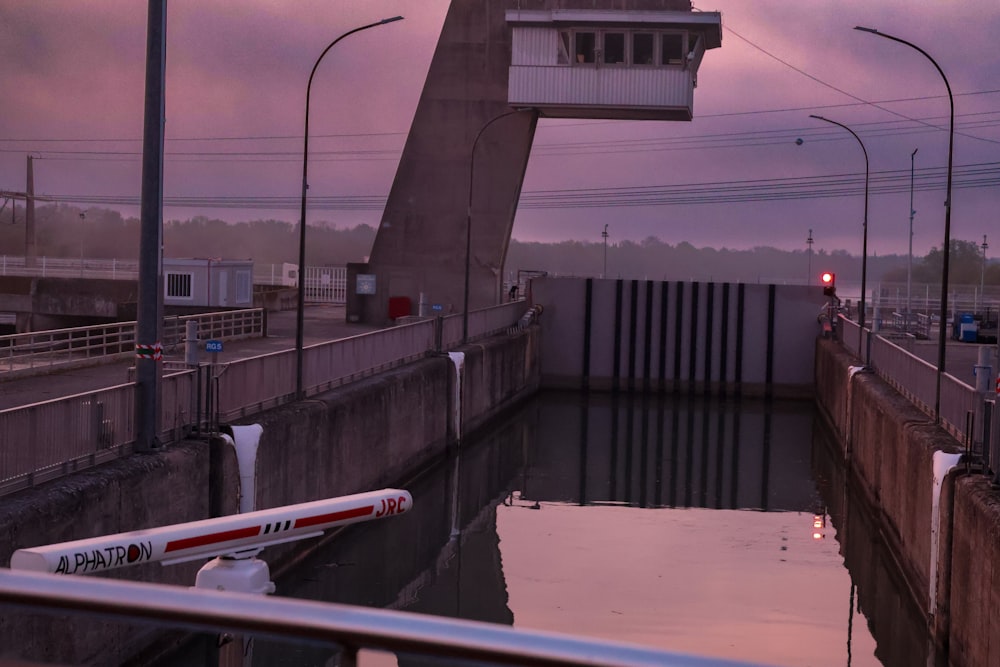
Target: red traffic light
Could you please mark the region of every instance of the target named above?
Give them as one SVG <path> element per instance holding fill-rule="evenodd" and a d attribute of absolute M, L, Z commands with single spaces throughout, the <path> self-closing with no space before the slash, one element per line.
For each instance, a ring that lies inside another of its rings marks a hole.
<path fill-rule="evenodd" d="M 835 296 L 835 274 L 832 272 L 825 272 L 820 276 L 824 286 L 823 292 L 825 296 Z"/>

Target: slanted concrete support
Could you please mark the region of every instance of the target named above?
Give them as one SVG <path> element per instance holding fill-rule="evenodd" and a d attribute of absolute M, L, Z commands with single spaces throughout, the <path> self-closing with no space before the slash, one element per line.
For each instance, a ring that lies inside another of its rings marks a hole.
<path fill-rule="evenodd" d="M 420 293 L 425 293 L 433 315 L 461 311 L 464 298 L 465 248 L 472 146 L 480 130 L 498 115 L 511 111 L 507 103 L 509 67 L 511 63 L 511 29 L 504 18 L 507 10 L 576 9 L 657 10 L 691 11 L 689 0 L 460 0 L 450 5 L 370 257 L 364 271 L 376 275 L 377 292 L 360 303 L 351 283 L 348 287 L 348 314 L 361 313 L 359 320 L 382 323 L 388 318 L 388 298 L 402 296 L 410 299 L 412 313 L 416 315 Z M 500 302 L 502 270 L 536 124 L 536 114 L 528 110 L 494 122 L 483 134 L 476 148 L 472 202 L 469 305 L 472 310 Z"/>

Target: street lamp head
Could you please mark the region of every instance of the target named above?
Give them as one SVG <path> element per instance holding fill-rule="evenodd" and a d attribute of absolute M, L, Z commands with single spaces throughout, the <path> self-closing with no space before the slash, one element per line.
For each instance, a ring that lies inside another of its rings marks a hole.
<path fill-rule="evenodd" d="M 857 30 L 874 34 L 880 34 L 878 30 L 877 29 L 860 26 L 855 26 L 854 29 Z"/>
<path fill-rule="evenodd" d="M 397 16 L 393 17 L 384 19 L 379 22 L 379 25 L 393 22 L 402 20 L 405 18 L 402 16 Z"/>

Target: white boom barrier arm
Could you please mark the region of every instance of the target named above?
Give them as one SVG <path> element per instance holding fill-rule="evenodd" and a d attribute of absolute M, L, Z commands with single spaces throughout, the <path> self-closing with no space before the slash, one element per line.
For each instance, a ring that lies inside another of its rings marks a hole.
<path fill-rule="evenodd" d="M 333 527 L 399 515 L 412 509 L 412 497 L 408 491 L 397 489 L 384 489 L 376 491 L 223 517 L 18 550 L 11 556 L 11 569 L 71 575 L 98 572 L 149 562 L 161 562 L 166 565 L 219 556 L 246 559 L 268 546 L 314 537 Z"/>

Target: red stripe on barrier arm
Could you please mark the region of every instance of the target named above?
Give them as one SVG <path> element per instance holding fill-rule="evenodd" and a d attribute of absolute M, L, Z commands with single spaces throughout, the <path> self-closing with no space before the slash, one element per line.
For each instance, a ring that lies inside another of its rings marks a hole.
<path fill-rule="evenodd" d="M 260 526 L 252 526 L 245 528 L 237 529 L 199 536 L 192 537 L 168 542 L 165 549 L 165 553 L 202 546 L 257 536 L 261 530 Z"/>
<path fill-rule="evenodd" d="M 297 519 L 294 526 L 295 529 L 305 527 L 365 516 L 372 514 L 374 510 L 374 505 L 369 505 L 353 509 Z"/>

